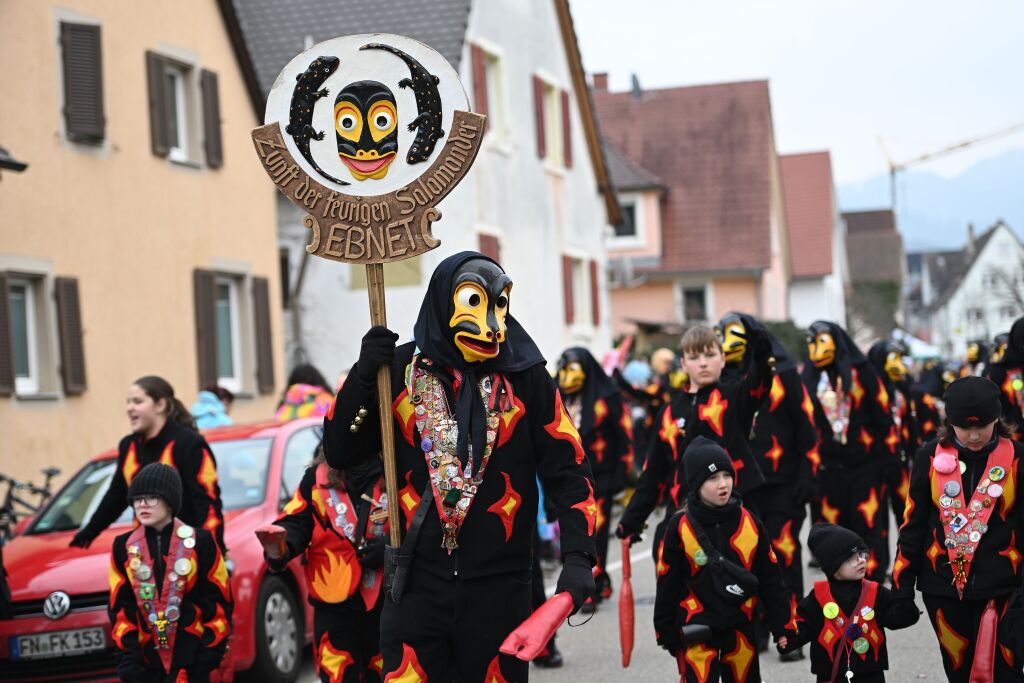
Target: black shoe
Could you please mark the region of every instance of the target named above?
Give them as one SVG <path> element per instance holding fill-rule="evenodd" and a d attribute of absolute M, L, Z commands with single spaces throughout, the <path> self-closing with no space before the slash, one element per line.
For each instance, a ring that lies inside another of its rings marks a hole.
<path fill-rule="evenodd" d="M 562 667 L 563 663 L 562 657 L 558 649 L 552 644 L 548 649 L 547 653 L 536 657 L 533 661 L 536 666 L 547 669 L 558 668 Z"/>
<path fill-rule="evenodd" d="M 802 647 L 784 654 L 780 654 L 779 657 L 780 661 L 785 662 L 792 662 L 799 661 L 805 659 Z"/>

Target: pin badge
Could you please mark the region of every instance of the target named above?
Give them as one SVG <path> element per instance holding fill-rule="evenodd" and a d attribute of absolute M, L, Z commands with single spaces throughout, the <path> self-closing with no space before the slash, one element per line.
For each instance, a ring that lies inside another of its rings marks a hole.
<path fill-rule="evenodd" d="M 181 525 L 176 532 L 179 538 L 184 539 L 194 536 L 194 530 L 191 526 L 185 525 Z"/>
<path fill-rule="evenodd" d="M 867 652 L 870 647 L 869 643 L 867 639 L 863 637 L 859 637 L 854 641 L 853 648 L 857 654 L 863 654 Z"/>
<path fill-rule="evenodd" d="M 993 484 L 988 487 L 988 495 L 994 498 L 1000 497 L 1003 491 L 1003 487 L 998 484 Z"/>
<path fill-rule="evenodd" d="M 1005 476 L 1005 471 L 1002 467 L 998 466 L 993 466 L 988 473 L 989 478 L 993 481 L 998 481 L 1002 480 Z"/>
<path fill-rule="evenodd" d="M 839 613 L 839 609 L 838 605 L 834 602 L 830 601 L 823 606 L 823 614 L 825 618 L 830 620 L 836 618 Z"/>
<path fill-rule="evenodd" d="M 705 566 L 708 562 L 708 558 L 704 550 L 698 549 L 694 555 L 694 561 L 697 566 L 701 567 Z"/>
<path fill-rule="evenodd" d="M 174 564 L 174 569 L 175 573 L 183 577 L 188 575 L 191 569 L 191 561 L 185 558 L 178 558 Z"/>
<path fill-rule="evenodd" d="M 947 496 L 954 497 L 958 495 L 961 491 L 961 487 L 959 483 L 954 481 L 950 481 L 945 484 L 944 488 L 944 492 Z"/>

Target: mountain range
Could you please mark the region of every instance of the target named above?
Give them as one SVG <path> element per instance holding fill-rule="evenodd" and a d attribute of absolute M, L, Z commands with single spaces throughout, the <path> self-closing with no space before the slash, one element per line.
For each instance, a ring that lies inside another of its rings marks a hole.
<path fill-rule="evenodd" d="M 979 161 L 957 176 L 949 178 L 924 170 L 904 171 L 898 175 L 898 223 L 906 251 L 957 249 L 964 245 L 968 223 L 973 223 L 976 233 L 980 233 L 1001 218 L 1024 239 L 1024 148 L 1016 148 Z M 861 182 L 837 186 L 840 211 L 848 211 L 874 209 L 891 206 L 889 175 L 881 175 Z"/>

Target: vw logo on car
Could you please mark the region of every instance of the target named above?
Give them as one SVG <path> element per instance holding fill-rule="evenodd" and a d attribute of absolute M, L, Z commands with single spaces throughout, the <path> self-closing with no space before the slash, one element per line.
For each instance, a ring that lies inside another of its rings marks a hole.
<path fill-rule="evenodd" d="M 62 591 L 55 591 L 46 598 L 43 604 L 43 611 L 45 616 L 52 620 L 57 620 L 65 616 L 69 612 L 71 601 L 69 595 Z"/>

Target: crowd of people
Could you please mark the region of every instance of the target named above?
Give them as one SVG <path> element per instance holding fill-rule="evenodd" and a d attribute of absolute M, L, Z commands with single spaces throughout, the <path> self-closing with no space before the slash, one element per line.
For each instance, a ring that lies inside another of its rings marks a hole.
<path fill-rule="evenodd" d="M 565 349 L 552 373 L 528 333 L 510 313 L 511 278 L 495 261 L 471 251 L 442 260 L 431 279 L 409 343 L 395 348 L 399 334 L 374 326 L 363 337 L 359 359 L 336 392 L 312 366 L 296 367 L 276 412 L 279 419 L 324 415 L 323 439 L 278 521 L 257 531 L 271 573 L 302 557 L 314 619 L 314 661 L 321 681 L 433 680 L 438 681 L 526 681 L 529 663 L 501 649 L 504 639 L 546 601 L 538 561 L 538 518 L 558 524 L 561 568 L 554 593 L 569 595 L 572 612 L 594 612 L 614 591 L 606 567 L 610 531 L 632 543 L 648 533 L 650 515 L 664 509 L 651 531 L 657 581 L 654 616 L 657 643 L 676 658 L 683 681 L 760 681 L 758 656 L 772 636 L 782 659 L 800 661 L 809 646 L 810 672 L 817 681 L 881 681 L 888 666 L 885 632 L 917 623 L 919 592 L 949 681 L 1024 681 L 1021 595 L 1024 523 L 1017 497 L 1024 398 L 1024 317 L 992 347 L 973 342 L 959 369 L 929 360 L 913 372 L 899 341 L 880 340 L 864 354 L 839 324 L 821 320 L 808 327 L 806 360 L 783 344 L 748 313 L 728 313 L 713 326 L 693 325 L 682 335 L 678 353 L 662 348 L 607 371 L 585 347 Z M 127 408 L 131 431 L 119 444 L 116 470 L 106 495 L 70 543 L 85 548 L 130 505 L 138 524 L 115 541 L 112 555 L 110 617 L 123 681 L 216 680 L 230 632 L 232 602 L 215 457 L 196 427 L 229 425 L 230 392 L 210 385 L 189 412 L 166 381 L 150 375 L 129 387 Z M 379 367 L 390 369 L 398 500 L 386 496 L 377 392 Z M 805 587 L 802 530 L 810 515 L 809 558 L 825 577 Z M 552 636 L 534 662 L 559 667 L 563 659 Z M 397 506 L 402 542 L 390 544 L 389 505 Z M 625 507 L 617 524 L 612 523 L 614 500 Z M 324 566 L 344 568 L 324 581 Z M 892 522 L 900 531 L 890 557 Z"/>

